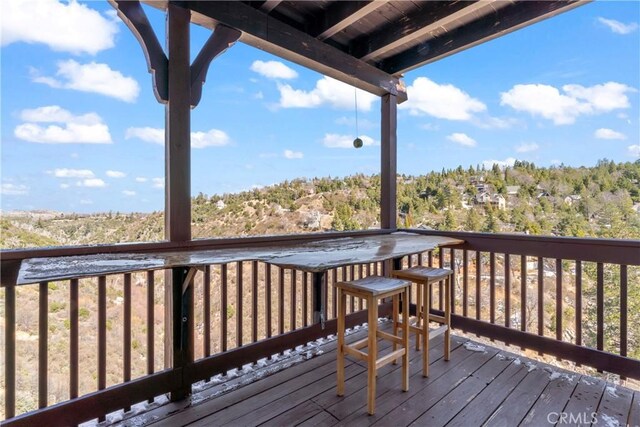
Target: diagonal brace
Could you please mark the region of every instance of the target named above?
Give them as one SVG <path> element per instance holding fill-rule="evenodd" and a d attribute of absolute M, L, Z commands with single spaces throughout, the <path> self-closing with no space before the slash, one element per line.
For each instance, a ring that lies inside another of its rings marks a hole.
<path fill-rule="evenodd" d="M 241 35 L 241 31 L 219 24 L 213 33 L 207 40 L 190 67 L 191 77 L 191 104 L 192 108 L 198 105 L 201 99 L 202 90 L 211 61 L 224 52 L 230 47 L 234 45 Z"/>

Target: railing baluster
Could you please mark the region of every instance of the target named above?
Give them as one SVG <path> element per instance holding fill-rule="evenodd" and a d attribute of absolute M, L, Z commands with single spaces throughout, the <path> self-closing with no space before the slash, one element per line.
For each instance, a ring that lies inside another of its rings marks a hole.
<path fill-rule="evenodd" d="M 227 349 L 227 292 L 228 270 L 228 264 L 221 264 L 221 299 L 220 309 L 221 317 L 221 330 L 220 334 L 221 346 L 221 351 L 226 353 Z"/>
<path fill-rule="evenodd" d="M 16 375 L 16 342 L 15 338 L 16 326 L 16 304 L 15 283 L 7 283 L 5 287 L 5 380 L 5 418 L 11 418 L 15 416 L 15 397 Z"/>
<path fill-rule="evenodd" d="M 475 293 L 476 291 L 476 320 L 481 320 L 481 274 L 482 268 L 481 255 L 480 251 L 476 251 L 475 256 L 476 275 L 475 276 L 476 288 Z"/>
<path fill-rule="evenodd" d="M 596 290 L 597 320 L 597 350 L 603 350 L 604 346 L 604 268 L 603 263 L 597 263 L 597 286 Z"/>
<path fill-rule="evenodd" d="M 296 330 L 297 310 L 296 302 L 297 280 L 297 273 L 295 269 L 291 269 L 290 274 L 290 290 L 291 294 L 290 299 L 290 331 Z"/>
<path fill-rule="evenodd" d="M 131 380 L 131 332 L 132 328 L 131 325 L 132 315 L 131 310 L 132 306 L 131 295 L 131 273 L 124 274 L 123 292 L 124 294 L 123 309 L 124 313 L 123 344 L 123 379 L 125 383 Z"/>
<path fill-rule="evenodd" d="M 620 265 L 620 341 L 620 356 L 627 356 L 627 346 L 628 336 L 627 332 L 628 304 L 628 270 L 627 265 Z"/>
<path fill-rule="evenodd" d="M 433 253 L 432 251 L 428 251 L 428 265 L 429 267 L 433 267 Z"/>
<path fill-rule="evenodd" d="M 79 283 L 78 279 L 71 279 L 69 284 L 70 300 L 70 307 L 69 311 L 70 323 L 70 346 L 69 350 L 70 358 L 70 368 L 69 387 L 70 391 L 69 395 L 70 399 L 78 398 L 79 376 L 79 369 L 78 371 L 79 360 Z"/>
<path fill-rule="evenodd" d="M 284 326 L 284 303 L 285 287 L 284 282 L 285 276 L 284 278 L 285 271 L 283 268 L 279 268 L 279 296 L 278 300 L 279 334 L 283 334 L 285 329 Z"/>
<path fill-rule="evenodd" d="M 463 316 L 467 318 L 468 312 L 468 252 L 465 248 L 463 251 L 463 287 L 462 304 Z"/>
<path fill-rule="evenodd" d="M 451 294 L 450 298 L 451 312 L 452 314 L 456 314 L 456 297 L 455 299 L 456 293 L 455 291 L 456 287 L 456 274 L 455 255 L 455 251 L 452 247 L 450 250 L 450 267 L 453 273 L 450 279 L 451 281 Z"/>
<path fill-rule="evenodd" d="M 106 276 L 99 276 L 98 281 L 98 345 L 97 349 L 98 353 L 98 376 L 97 381 L 99 390 L 106 388 L 106 354 L 107 356 L 106 340 Z"/>
<path fill-rule="evenodd" d="M 258 293 L 259 287 L 258 285 L 259 281 L 258 262 L 253 260 L 252 265 L 252 342 L 258 342 L 258 319 L 259 315 L 258 310 Z"/>
<path fill-rule="evenodd" d="M 582 346 L 582 261 L 576 261 L 575 266 L 575 281 L 576 285 L 575 300 L 576 313 L 575 316 L 575 327 L 576 335 L 575 340 L 577 345 Z"/>
<path fill-rule="evenodd" d="M 211 266 L 207 265 L 204 269 L 203 278 L 203 341 L 204 358 L 211 355 L 211 285 Z"/>
<path fill-rule="evenodd" d="M 332 316 L 334 319 L 337 318 L 337 294 L 334 287 L 333 286 L 331 290 L 332 294 Z M 333 284 L 337 283 L 338 270 L 337 268 L 332 270 L 332 274 Z"/>
<path fill-rule="evenodd" d="M 495 262 L 495 252 L 490 252 L 489 256 L 490 278 L 489 276 L 490 294 L 490 322 L 495 324 L 495 311 L 496 299 Z"/>
<path fill-rule="evenodd" d="M 520 330 L 526 333 L 527 327 L 527 257 L 522 254 L 521 258 L 520 297 Z"/>
<path fill-rule="evenodd" d="M 505 327 L 509 328 L 511 325 L 511 277 L 510 258 L 510 254 L 506 253 L 504 256 L 504 283 L 505 305 L 505 310 L 504 308 L 505 316 Z"/>
<path fill-rule="evenodd" d="M 243 261 L 236 262 L 236 310 L 235 314 L 236 318 L 236 347 L 241 347 L 243 344 L 243 319 L 244 321 L 243 312 Z"/>
<path fill-rule="evenodd" d="M 272 294 L 271 296 L 272 288 L 271 265 L 266 263 L 265 264 L 265 314 L 266 320 L 265 325 L 266 333 L 266 337 L 269 338 L 272 336 Z"/>
<path fill-rule="evenodd" d="M 363 308 L 363 299 L 359 297 L 357 303 L 358 301 L 357 308 L 358 306 L 358 311 L 361 311 Z M 364 268 L 363 264 L 360 264 L 359 267 L 359 278 L 363 278 Z"/>
<path fill-rule="evenodd" d="M 155 288 L 155 277 L 153 271 L 148 271 L 147 274 L 147 374 L 152 374 L 155 370 L 155 362 L 154 364 L 155 352 L 154 350 L 155 342 L 154 330 L 155 324 L 154 312 L 155 308 L 155 300 L 154 296 Z"/>
<path fill-rule="evenodd" d="M 562 259 L 556 259 L 556 326 L 556 339 L 562 342 L 563 334 L 562 326 L 563 306 L 562 285 L 563 281 L 562 275 L 563 271 L 562 266 Z"/>
<path fill-rule="evenodd" d="M 308 304 L 309 298 L 308 300 L 309 286 L 309 277 L 310 273 L 306 272 L 303 272 L 303 308 L 302 306 L 303 314 L 302 312 L 303 319 L 303 323 L 304 327 L 308 326 L 309 322 L 308 321 Z"/>
<path fill-rule="evenodd" d="M 48 400 L 48 310 L 48 282 L 41 282 L 39 286 L 39 344 L 38 357 L 39 361 L 38 366 L 38 404 L 39 408 L 43 408 L 47 406 Z"/>
<path fill-rule="evenodd" d="M 355 298 L 352 294 L 352 296 L 349 296 L 350 304 L 350 313 L 353 313 L 355 310 Z M 349 275 L 349 280 L 351 281 L 355 280 L 354 273 L 354 266 L 352 265 L 348 267 Z"/>
<path fill-rule="evenodd" d="M 544 296 L 544 278 L 543 273 L 544 265 L 542 257 L 537 257 L 537 265 L 538 269 L 537 273 L 538 283 L 537 295 L 538 299 L 537 303 L 538 329 L 538 335 L 544 335 L 544 306 L 543 302 Z"/>

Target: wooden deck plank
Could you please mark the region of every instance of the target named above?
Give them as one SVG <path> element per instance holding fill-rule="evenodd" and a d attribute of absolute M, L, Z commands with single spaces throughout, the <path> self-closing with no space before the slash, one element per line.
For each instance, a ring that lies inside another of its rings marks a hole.
<path fill-rule="evenodd" d="M 287 411 L 286 411 L 264 423 L 260 426 L 267 427 L 273 427 L 290 426 L 307 420 L 324 411 L 321 407 L 310 400 L 305 400 L 304 402 Z"/>
<path fill-rule="evenodd" d="M 511 364 L 511 361 L 497 356 L 501 354 L 499 353 L 475 372 L 473 373 L 436 404 L 414 421 L 411 425 L 417 426 L 430 425 L 428 426 L 444 425 L 454 417 L 471 401 Z"/>
<path fill-rule="evenodd" d="M 363 408 L 359 409 L 341 423 L 348 426 L 377 424 L 383 425 L 406 426 L 439 401 L 453 387 L 461 382 L 487 362 L 497 353 L 497 349 L 489 349 L 486 353 L 469 351 L 462 346 L 451 354 L 451 360 L 447 362 L 442 359 L 433 364 L 433 369 L 428 378 L 424 378 L 420 372 L 411 377 L 410 390 L 406 393 L 386 393 L 379 405 L 375 416 L 367 416 Z"/>
<path fill-rule="evenodd" d="M 560 414 L 566 405 L 575 389 L 580 379 L 580 375 L 566 371 L 562 371 L 561 376 L 555 379 L 551 380 L 522 422 L 521 426 L 530 426 L 534 427 L 544 425 L 552 425 L 556 415 L 549 414 Z"/>
<path fill-rule="evenodd" d="M 640 425 L 640 392 L 635 390 L 634 394 L 634 398 L 631 405 L 630 412 L 628 420 L 628 425 L 636 427 Z"/>
<path fill-rule="evenodd" d="M 310 382 L 309 378 L 303 379 L 304 386 L 294 390 L 288 386 L 293 380 L 282 386 L 288 393 L 278 399 L 272 397 L 273 393 L 266 393 L 235 405 L 227 410 L 206 417 L 190 425 L 194 427 L 220 425 L 257 426 L 291 409 L 307 400 L 311 397 L 329 389 L 335 389 L 336 384 L 335 367 L 332 366 L 330 371 L 321 373 L 322 377 Z M 358 364 L 352 363 L 345 367 L 345 377 L 347 381 L 356 374 L 361 372 L 365 369 Z"/>
<path fill-rule="evenodd" d="M 607 382 L 597 378 L 587 377 L 581 377 L 569 401 L 562 412 L 574 416 L 578 416 L 579 420 L 573 423 L 577 426 L 589 426 L 591 423 L 591 415 L 598 407 Z"/>
<path fill-rule="evenodd" d="M 361 425 L 370 425 L 379 420 L 391 411 L 403 404 L 406 400 L 415 395 L 428 384 L 432 383 L 452 369 L 456 368 L 472 354 L 459 346 L 451 355 L 451 360 L 447 362 L 442 358 L 430 365 L 430 378 L 422 378 L 422 360 L 415 360 L 410 366 L 410 383 L 408 392 L 399 392 L 399 383 L 395 376 L 390 379 L 396 378 L 396 384 L 389 384 L 386 380 L 381 381 L 380 388 L 384 387 L 387 391 L 378 394 L 376 400 L 376 414 L 370 417 L 363 402 L 363 397 L 356 394 L 349 396 L 328 409 L 330 413 L 340 420 L 340 425 L 352 426 Z"/>
<path fill-rule="evenodd" d="M 597 416 L 594 425 L 618 425 L 622 426 L 626 425 L 629 415 L 633 398 L 633 391 L 623 387 L 617 387 L 610 383 L 605 386 L 605 390 L 599 404 L 597 411 Z"/>
<path fill-rule="evenodd" d="M 338 423 L 338 420 L 329 413 L 323 410 L 323 411 L 311 418 L 297 425 L 296 427 L 331 427 Z"/>
<path fill-rule="evenodd" d="M 447 427 L 460 427 L 477 426 L 482 425 L 508 396 L 511 392 L 522 380 L 528 373 L 526 368 L 521 364 L 511 363 L 502 373 L 483 390 L 447 424 Z"/>
<path fill-rule="evenodd" d="M 523 420 L 525 416 L 546 387 L 549 382 L 549 373 L 543 370 L 538 366 L 530 372 L 526 376 L 491 416 L 484 425 L 494 427 L 509 427 L 517 425 Z"/>

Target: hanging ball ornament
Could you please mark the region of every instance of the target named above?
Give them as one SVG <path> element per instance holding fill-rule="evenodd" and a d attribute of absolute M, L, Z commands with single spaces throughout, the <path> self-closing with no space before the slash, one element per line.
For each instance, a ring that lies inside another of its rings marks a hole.
<path fill-rule="evenodd" d="M 361 138 L 357 137 L 353 142 L 353 146 L 356 148 L 361 148 L 363 146 L 363 142 Z"/>

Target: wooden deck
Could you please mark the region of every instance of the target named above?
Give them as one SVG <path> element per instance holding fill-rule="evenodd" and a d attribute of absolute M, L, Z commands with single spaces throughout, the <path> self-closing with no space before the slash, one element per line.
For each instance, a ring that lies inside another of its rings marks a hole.
<path fill-rule="evenodd" d="M 556 421 L 559 425 L 640 426 L 640 393 L 594 378 L 566 371 L 490 347 L 483 347 L 464 338 L 453 336 L 451 361 L 442 360 L 442 338 L 432 340 L 430 378 L 422 378 L 420 353 L 412 349 L 410 371 L 410 390 L 402 393 L 399 365 L 388 365 L 379 371 L 377 387 L 376 414 L 370 417 L 366 412 L 366 368 L 359 362 L 347 362 L 345 397 L 336 396 L 335 341 L 325 344 L 323 354 L 250 384 L 195 405 L 176 403 L 160 408 L 145 422 L 155 427 L 184 425 L 197 426 L 335 426 L 379 425 L 384 426 L 480 426 L 552 425 Z M 348 337 L 352 341 L 365 335 L 362 330 Z M 382 348 L 388 349 L 388 345 L 381 343 Z"/>

